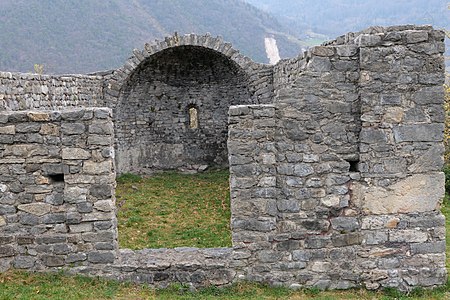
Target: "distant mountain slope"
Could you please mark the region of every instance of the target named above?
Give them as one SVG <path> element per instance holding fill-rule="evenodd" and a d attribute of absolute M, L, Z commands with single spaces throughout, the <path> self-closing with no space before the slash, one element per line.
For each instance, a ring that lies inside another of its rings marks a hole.
<path fill-rule="evenodd" d="M 450 30 L 450 2 L 443 0 L 327 0 L 312 0 L 245 0 L 248 2 L 272 14 L 280 20 L 285 26 L 291 30 L 291 34 L 311 45 L 315 43 L 319 43 L 325 39 L 331 39 L 351 31 L 359 31 L 370 26 L 379 25 L 383 26 L 403 24 L 430 24 L 437 28 Z M 450 73 L 450 40 L 446 39 L 447 69 Z"/>
<path fill-rule="evenodd" d="M 192 0 L 188 1 L 178 0 L 37 0 L 0 0 L 0 70 L 29 72 L 33 70 L 33 64 L 44 64 L 45 73 L 85 73 L 99 70 L 115 68 L 121 65 L 130 54 L 133 48 L 142 48 L 145 42 L 171 35 L 175 31 L 181 34 L 194 32 L 201 34 L 209 32 L 213 35 L 221 35 L 243 53 L 260 62 L 268 62 L 264 48 L 264 38 L 273 34 L 277 40 L 282 57 L 295 56 L 300 50 L 299 41 L 286 34 L 286 28 L 270 15 L 240 0 Z"/>
<path fill-rule="evenodd" d="M 350 31 L 359 31 L 369 26 L 378 25 L 385 26 L 399 24 L 431 24 L 438 28 L 450 27 L 450 11 L 448 8 L 450 2 L 443 0 L 368 0 L 364 1 L 358 0 L 322 0 L 318 1 L 308 0 L 246 0 L 250 3 L 264 10 L 273 14 L 283 21 L 290 25 L 293 30 L 300 34 L 308 30 L 327 35 L 332 38 Z"/>

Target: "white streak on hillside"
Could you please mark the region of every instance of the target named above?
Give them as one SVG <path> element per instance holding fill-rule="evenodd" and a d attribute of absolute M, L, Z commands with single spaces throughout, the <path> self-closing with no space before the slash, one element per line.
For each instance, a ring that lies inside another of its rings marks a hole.
<path fill-rule="evenodd" d="M 265 48 L 268 59 L 270 64 L 274 65 L 281 59 L 279 53 L 278 46 L 277 48 L 277 43 L 274 37 L 266 37 L 265 40 Z"/>

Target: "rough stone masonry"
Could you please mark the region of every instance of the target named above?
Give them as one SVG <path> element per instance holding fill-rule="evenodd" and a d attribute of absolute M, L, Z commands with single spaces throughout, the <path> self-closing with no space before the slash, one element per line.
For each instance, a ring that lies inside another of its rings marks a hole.
<path fill-rule="evenodd" d="M 296 58 L 280 61 L 275 67 L 254 63 L 217 37 L 190 35 L 174 36 L 133 51 L 133 56 L 118 70 L 90 75 L 55 76 L 0 73 L 0 272 L 13 268 L 34 271 L 53 271 L 62 269 L 69 272 L 151 284 L 161 288 L 175 281 L 196 286 L 222 285 L 241 280 L 257 281 L 294 288 L 309 287 L 340 289 L 363 286 L 371 290 L 389 286 L 406 291 L 418 286 L 429 287 L 445 284 L 447 275 L 445 265 L 445 220 L 439 209 L 444 195 L 443 152 L 444 111 L 443 107 L 444 59 L 444 33 L 429 26 L 372 27 L 357 33 L 351 33 L 311 49 Z M 197 169 L 203 165 L 230 165 L 232 248 L 210 249 L 187 248 L 130 250 L 118 248 L 114 190 L 116 173 L 132 172 L 147 173 L 160 169 Z"/>

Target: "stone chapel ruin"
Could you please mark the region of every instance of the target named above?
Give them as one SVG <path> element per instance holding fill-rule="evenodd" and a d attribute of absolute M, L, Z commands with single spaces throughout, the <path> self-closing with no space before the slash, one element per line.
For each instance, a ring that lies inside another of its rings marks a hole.
<path fill-rule="evenodd" d="M 239 280 L 257 281 L 294 288 L 307 287 L 342 289 L 361 286 L 371 289 L 390 287 L 407 290 L 417 286 L 432 287 L 446 283 L 445 252 L 445 220 L 439 209 L 444 195 L 443 152 L 444 111 L 443 106 L 444 61 L 444 33 L 429 26 L 372 27 L 357 33 L 349 33 L 292 59 L 283 60 L 274 66 L 255 63 L 218 38 L 198 35 L 173 36 L 133 51 L 133 56 L 118 70 L 90 75 L 54 76 L 0 72 L 0 272 L 13 268 L 34 271 L 58 270 L 163 286 L 176 282 L 198 286 L 227 284 Z M 203 165 L 230 166 L 232 248 L 208 249 L 193 248 L 129 250 L 118 248 L 114 193 L 116 172 L 146 173 L 156 169 L 196 169 Z"/>

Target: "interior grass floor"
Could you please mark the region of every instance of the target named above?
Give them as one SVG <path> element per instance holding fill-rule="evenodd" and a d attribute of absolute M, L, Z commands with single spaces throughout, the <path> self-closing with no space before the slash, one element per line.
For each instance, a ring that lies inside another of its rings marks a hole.
<path fill-rule="evenodd" d="M 229 176 L 228 170 L 214 170 L 208 172 L 190 175 L 173 172 L 167 172 L 144 178 L 134 175 L 126 174 L 119 177 L 116 192 L 118 212 L 119 247 L 132 249 L 155 248 L 194 247 L 202 248 L 231 247 L 230 212 Z"/>

